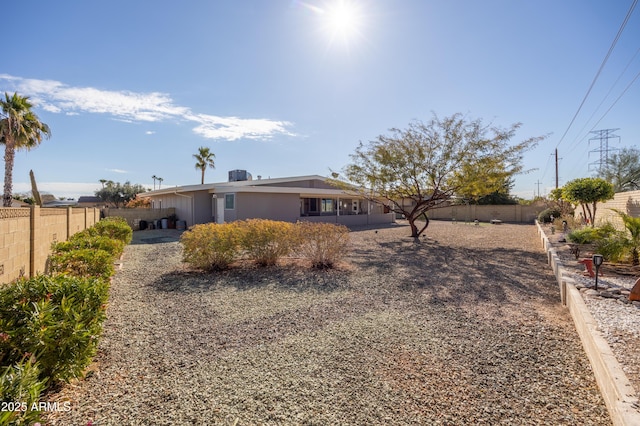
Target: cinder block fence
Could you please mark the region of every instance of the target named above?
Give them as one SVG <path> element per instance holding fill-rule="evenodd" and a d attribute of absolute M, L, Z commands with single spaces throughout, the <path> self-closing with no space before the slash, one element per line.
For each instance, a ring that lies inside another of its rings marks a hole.
<path fill-rule="evenodd" d="M 96 208 L 41 208 L 36 206 L 28 208 L 0 208 L 0 284 L 8 283 L 22 276 L 30 277 L 45 271 L 47 259 L 50 253 L 52 243 L 66 240 L 74 234 L 92 226 L 100 219 L 100 211 Z"/>

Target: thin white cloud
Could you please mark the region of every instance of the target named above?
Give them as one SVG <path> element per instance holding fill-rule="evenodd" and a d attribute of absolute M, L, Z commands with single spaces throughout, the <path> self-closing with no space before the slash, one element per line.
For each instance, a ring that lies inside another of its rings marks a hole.
<path fill-rule="evenodd" d="M 72 198 L 76 199 L 80 196 L 91 196 L 95 194 L 95 192 L 101 188 L 101 184 L 99 183 L 58 182 L 38 182 L 38 190 L 42 193 L 47 193 L 55 195 L 57 197 Z M 30 193 L 31 189 L 31 184 L 27 182 L 16 182 L 14 185 L 14 193 Z"/>
<path fill-rule="evenodd" d="M 148 93 L 139 93 L 128 91 L 111 91 L 88 87 L 71 87 L 61 82 L 50 80 L 27 79 L 0 73 L 0 85 L 7 86 L 4 91 L 16 91 L 29 96 L 36 105 L 51 113 L 64 113 L 68 115 L 77 115 L 81 113 L 106 114 L 112 116 L 115 120 L 129 122 L 156 122 L 174 120 L 184 120 L 198 123 L 193 131 L 204 138 L 228 140 L 249 139 L 259 140 L 270 139 L 279 134 L 291 136 L 295 135 L 287 129 L 293 124 L 286 121 L 277 121 L 266 119 L 246 119 L 235 117 L 222 117 L 206 114 L 194 113 L 190 108 L 176 105 L 168 94 L 156 92 Z"/>
<path fill-rule="evenodd" d="M 277 134 L 294 135 L 287 130 L 291 123 L 284 121 L 275 121 L 263 119 L 243 119 L 235 117 L 221 117 L 203 114 L 199 114 L 189 118 L 201 124 L 192 130 L 198 134 L 206 138 L 213 139 L 225 139 L 231 141 L 241 139 L 270 139 Z"/>
<path fill-rule="evenodd" d="M 106 171 L 122 174 L 127 174 L 128 172 L 128 171 L 116 168 L 112 169 L 107 168 Z"/>
<path fill-rule="evenodd" d="M 148 135 L 152 135 L 156 133 L 155 131 L 146 131 L 145 134 Z"/>

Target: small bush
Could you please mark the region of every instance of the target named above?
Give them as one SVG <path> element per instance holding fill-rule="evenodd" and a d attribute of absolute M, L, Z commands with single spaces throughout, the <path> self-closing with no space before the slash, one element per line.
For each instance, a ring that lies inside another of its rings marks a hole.
<path fill-rule="evenodd" d="M 331 268 L 345 254 L 349 241 L 349 231 L 346 226 L 327 223 L 319 223 L 301 222 L 296 225 L 299 244 L 297 249 L 299 254 L 303 257 L 311 261 L 313 267 L 318 268 Z"/>
<path fill-rule="evenodd" d="M 40 410 L 31 410 L 33 404 L 39 402 L 40 395 L 46 387 L 47 379 L 40 379 L 40 370 L 34 356 L 29 356 L 13 365 L 6 366 L 0 368 L 0 401 L 10 404 L 8 407 L 4 407 L 0 414 L 0 425 L 30 425 L 36 422 L 40 421 Z"/>
<path fill-rule="evenodd" d="M 69 241 L 56 243 L 52 247 L 52 252 L 55 254 L 81 249 L 99 249 L 108 252 L 114 259 L 119 257 L 122 253 L 125 245 L 123 241 L 105 236 L 91 236 L 87 234 L 78 233 L 72 236 Z"/>
<path fill-rule="evenodd" d="M 602 226 L 594 228 L 590 227 L 581 228 L 573 231 L 568 234 L 567 237 L 571 242 L 578 244 L 592 244 L 614 235 L 618 232 L 614 226 L 610 223 L 606 222 Z"/>
<path fill-rule="evenodd" d="M 275 265 L 277 260 L 287 255 L 291 251 L 294 240 L 294 225 L 287 222 L 258 219 L 252 219 L 237 223 L 240 234 L 240 244 L 245 254 L 259 265 L 264 266 Z"/>
<path fill-rule="evenodd" d="M 49 257 L 49 271 L 54 274 L 67 274 L 79 277 L 100 277 L 107 280 L 114 274 L 113 257 L 109 252 L 101 249 L 90 249 L 86 248 L 67 251 L 62 251 L 54 253 Z"/>
<path fill-rule="evenodd" d="M 540 223 L 548 223 L 552 222 L 551 219 L 551 215 L 555 218 L 559 218 L 561 216 L 561 212 L 560 209 L 556 208 L 549 208 L 544 210 L 539 213 L 537 218 Z"/>
<path fill-rule="evenodd" d="M 116 217 L 109 217 L 101 220 L 88 230 L 91 235 L 106 236 L 113 239 L 117 239 L 121 241 L 126 245 L 130 243 L 133 235 L 133 231 L 124 218 Z"/>
<path fill-rule="evenodd" d="M 192 226 L 188 231 L 183 233 L 180 240 L 183 246 L 183 260 L 188 263 L 197 268 L 205 270 L 220 270 L 228 268 L 238 255 L 240 246 L 240 232 L 237 224 L 233 223 L 217 224 L 211 223 Z"/>
<path fill-rule="evenodd" d="M 62 275 L 54 276 L 41 275 L 30 279 L 22 279 L 0 289 L 0 329 L 2 333 L 0 340 L 0 361 L 2 366 L 17 365 L 29 356 L 34 356 L 40 368 L 39 380 L 65 381 L 81 375 L 95 353 L 97 345 L 97 338 L 101 332 L 104 318 L 109 286 L 105 280 L 94 278 L 82 278 Z"/>

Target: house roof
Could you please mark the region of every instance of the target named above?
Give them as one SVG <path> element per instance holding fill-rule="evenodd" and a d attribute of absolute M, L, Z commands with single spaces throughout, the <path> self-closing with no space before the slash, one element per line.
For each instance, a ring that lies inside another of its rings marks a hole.
<path fill-rule="evenodd" d="M 270 186 L 309 180 L 318 180 L 324 182 L 328 179 L 319 175 L 307 175 L 305 176 L 298 176 L 281 178 L 253 180 L 229 182 L 223 182 L 206 184 L 181 186 L 165 188 L 138 194 L 142 198 L 179 193 L 202 191 L 206 191 L 210 193 L 235 193 L 239 192 L 254 193 L 295 193 L 303 195 L 341 195 L 347 193 L 339 189 L 328 189 L 279 186 Z"/>

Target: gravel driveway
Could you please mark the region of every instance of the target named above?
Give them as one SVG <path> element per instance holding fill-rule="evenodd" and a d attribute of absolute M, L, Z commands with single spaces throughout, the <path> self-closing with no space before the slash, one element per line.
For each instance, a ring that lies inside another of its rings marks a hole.
<path fill-rule="evenodd" d="M 353 230 L 351 251 L 337 270 L 312 271 L 296 260 L 271 268 L 244 267 L 213 274 L 198 273 L 183 266 L 177 230 L 135 232 L 134 243 L 126 248 L 123 270 L 117 272 L 113 283 L 105 327 L 95 364 L 85 380 L 63 387 L 50 401 L 72 401 L 72 411 L 49 414 L 47 421 L 55 425 L 123 425 L 382 424 L 386 425 L 429 424 L 457 425 L 482 424 L 609 425 L 610 419 L 568 312 L 560 306 L 556 285 L 532 225 L 481 225 L 433 221 L 419 243 L 408 237 L 410 229 L 405 225 Z"/>

